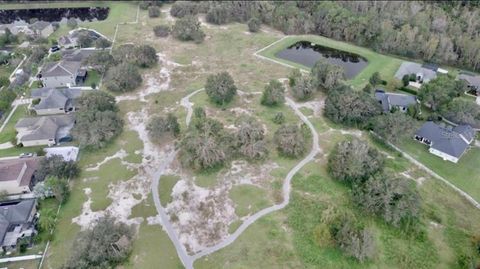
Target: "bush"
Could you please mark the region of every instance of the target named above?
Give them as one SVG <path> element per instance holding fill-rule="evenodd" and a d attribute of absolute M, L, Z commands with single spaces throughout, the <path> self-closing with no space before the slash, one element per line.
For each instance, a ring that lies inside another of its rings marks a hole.
<path fill-rule="evenodd" d="M 147 126 L 147 130 L 151 138 L 156 141 L 160 141 L 165 135 L 170 135 L 174 137 L 178 136 L 180 132 L 180 126 L 178 122 L 177 117 L 170 113 L 165 117 L 160 117 L 158 116 L 153 118 Z"/>
<path fill-rule="evenodd" d="M 235 135 L 235 145 L 239 152 L 244 156 L 250 159 L 254 160 L 258 160 L 266 158 L 268 154 L 268 149 L 266 144 L 264 130 L 262 125 L 257 121 L 253 119 L 250 118 L 246 119 L 242 119 L 237 123 L 238 127 L 238 131 Z"/>
<path fill-rule="evenodd" d="M 373 73 L 371 77 L 369 79 L 369 83 L 374 86 L 378 85 L 379 84 L 383 84 L 383 80 L 382 80 L 379 72 L 374 72 L 376 73 Z"/>
<path fill-rule="evenodd" d="M 75 239 L 70 256 L 67 261 L 62 267 L 64 269 L 77 269 L 100 268 L 115 268 L 122 263 L 126 261 L 132 249 L 132 242 L 134 238 L 134 228 L 120 222 L 116 222 L 114 218 L 107 216 L 97 220 L 94 226 L 87 230 L 79 233 Z"/>
<path fill-rule="evenodd" d="M 261 100 L 261 104 L 267 106 L 273 106 L 284 103 L 285 98 L 284 96 L 285 88 L 282 83 L 277 80 L 271 80 L 265 87 Z"/>
<path fill-rule="evenodd" d="M 211 7 L 207 13 L 206 18 L 207 22 L 218 25 L 227 23 L 227 22 L 229 18 L 229 13 L 227 9 L 222 5 L 219 5 Z"/>
<path fill-rule="evenodd" d="M 102 37 L 98 39 L 95 42 L 95 47 L 97 48 L 104 49 L 109 47 L 113 44 L 110 41 Z"/>
<path fill-rule="evenodd" d="M 170 26 L 166 25 L 157 25 L 159 26 L 155 26 L 153 29 L 155 36 L 160 37 L 167 37 L 169 35 L 171 28 L 170 30 Z"/>
<path fill-rule="evenodd" d="M 226 72 L 222 72 L 215 75 L 210 75 L 207 79 L 205 86 L 205 90 L 211 101 L 215 103 L 220 105 L 224 105 L 228 103 L 232 100 L 236 93 L 237 89 L 235 85 L 234 81 L 230 74 Z"/>
<path fill-rule="evenodd" d="M 254 17 L 253 17 L 249 20 L 248 20 L 247 24 L 249 31 L 254 33 L 259 31 L 261 26 L 261 22 L 258 18 Z"/>
<path fill-rule="evenodd" d="M 201 29 L 200 24 L 196 17 L 191 16 L 187 16 L 176 20 L 174 25 L 172 29 L 172 35 L 177 39 L 184 41 L 193 41 L 197 43 L 203 42 L 205 35 Z"/>
<path fill-rule="evenodd" d="M 134 51 L 133 56 L 132 63 L 138 66 L 143 68 L 150 67 L 154 66 L 158 61 L 158 58 L 156 54 L 156 50 L 152 47 L 148 45 L 141 45 L 137 47 L 136 47 Z"/>
<path fill-rule="evenodd" d="M 302 76 L 301 76 L 295 80 L 295 84 L 291 89 L 292 94 L 294 98 L 298 101 L 303 101 L 307 100 L 311 98 L 314 92 L 312 81 L 310 78 Z"/>
<path fill-rule="evenodd" d="M 277 112 L 272 120 L 275 124 L 279 124 L 280 125 L 284 123 L 285 121 L 285 117 L 283 113 L 281 112 Z"/>
<path fill-rule="evenodd" d="M 375 253 L 375 241 L 373 235 L 371 231 L 360 226 L 356 225 L 354 221 L 346 220 L 341 223 L 339 228 L 334 234 L 334 238 L 337 246 L 344 251 L 347 256 L 353 257 L 361 262 L 373 257 Z"/>
<path fill-rule="evenodd" d="M 197 3 L 193 2 L 185 1 L 178 1 L 173 4 L 170 10 L 170 13 L 173 17 L 182 18 L 186 16 L 190 16 L 195 15 L 199 13 L 200 9 Z"/>
<path fill-rule="evenodd" d="M 337 65 L 329 63 L 326 59 L 321 58 L 319 61 L 317 61 L 311 71 L 312 85 L 318 90 L 322 90 L 326 92 L 337 87 L 341 85 L 341 81 L 345 78 L 344 69 Z"/>
<path fill-rule="evenodd" d="M 134 65 L 127 63 L 122 63 L 109 69 L 105 77 L 105 85 L 108 90 L 115 92 L 126 92 L 131 91 L 137 88 L 142 82 L 142 78 L 138 70 Z"/>
<path fill-rule="evenodd" d="M 339 142 L 329 156 L 328 161 L 328 170 L 333 179 L 352 184 L 362 182 L 368 179 L 371 175 L 383 170 L 384 160 L 380 152 L 370 146 L 365 142 L 354 138 L 352 141 L 347 141 Z"/>
<path fill-rule="evenodd" d="M 279 153 L 285 156 L 295 158 L 299 157 L 305 153 L 306 147 L 306 142 L 304 137 L 300 129 L 295 125 L 283 125 L 274 133 L 274 142 L 276 146 Z"/>
<path fill-rule="evenodd" d="M 148 7 L 148 14 L 150 18 L 156 18 L 160 16 L 160 12 L 161 13 L 159 8 L 155 6 L 152 6 Z"/>

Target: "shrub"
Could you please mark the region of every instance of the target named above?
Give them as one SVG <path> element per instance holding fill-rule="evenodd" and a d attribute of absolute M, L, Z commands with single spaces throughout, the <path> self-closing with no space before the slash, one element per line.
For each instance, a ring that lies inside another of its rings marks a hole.
<path fill-rule="evenodd" d="M 211 101 L 217 104 L 222 105 L 228 103 L 232 100 L 236 93 L 237 89 L 235 85 L 234 81 L 230 74 L 226 72 L 222 72 L 215 75 L 210 75 L 207 79 L 205 86 L 205 90 Z"/>
<path fill-rule="evenodd" d="M 102 37 L 98 39 L 95 42 L 95 47 L 98 48 L 104 49 L 109 47 L 113 44 L 110 41 Z"/>
<path fill-rule="evenodd" d="M 227 9 L 222 5 L 219 5 L 211 7 L 207 13 L 206 18 L 207 22 L 214 24 L 221 25 L 219 24 L 224 24 L 228 21 L 229 17 L 229 13 Z"/>
<path fill-rule="evenodd" d="M 160 9 L 158 7 L 154 6 L 150 6 L 149 8 L 148 6 L 148 14 L 150 18 L 156 18 L 160 16 Z"/>
<path fill-rule="evenodd" d="M 285 88 L 282 83 L 277 80 L 271 80 L 265 87 L 261 100 L 261 104 L 263 105 L 270 106 L 274 106 L 280 104 L 284 102 L 285 98 L 284 96 Z"/>
<path fill-rule="evenodd" d="M 278 151 L 283 155 L 289 157 L 296 158 L 304 154 L 306 147 L 306 142 L 304 137 L 300 129 L 295 125 L 283 125 L 274 133 L 274 142 L 276 145 Z"/>
<path fill-rule="evenodd" d="M 205 35 L 201 29 L 200 24 L 196 17 L 191 16 L 187 16 L 176 20 L 175 24 L 172 28 L 172 35 L 177 39 L 184 41 L 193 41 L 197 43 L 203 42 Z"/>
<path fill-rule="evenodd" d="M 159 26 L 155 26 L 153 29 L 155 36 L 160 37 L 167 37 L 169 35 L 170 31 L 170 26 L 166 25 L 157 25 Z"/>
<path fill-rule="evenodd" d="M 186 16 L 190 16 L 198 14 L 200 10 L 199 6 L 195 2 L 183 1 L 178 1 L 173 4 L 170 10 L 170 13 L 173 17 L 182 18 Z"/>
<path fill-rule="evenodd" d="M 285 121 L 285 117 L 283 113 L 281 112 L 277 112 L 272 120 L 275 124 L 279 124 L 280 125 L 284 123 Z"/>
<path fill-rule="evenodd" d="M 142 78 L 138 70 L 134 65 L 127 63 L 122 63 L 109 69 L 105 77 L 105 85 L 108 90 L 115 92 L 126 92 L 131 91 L 137 88 L 142 83 Z"/>
<path fill-rule="evenodd" d="M 170 113 L 165 117 L 160 117 L 158 116 L 153 118 L 150 122 L 147 127 L 147 131 L 148 131 L 150 136 L 156 141 L 158 141 L 168 134 L 174 137 L 178 136 L 180 132 L 180 126 L 178 122 L 177 117 Z"/>
<path fill-rule="evenodd" d="M 253 17 L 249 20 L 248 20 L 247 24 L 249 31 L 254 33 L 259 31 L 261 26 L 261 22 L 258 18 L 254 17 Z"/>
<path fill-rule="evenodd" d="M 309 77 L 300 76 L 297 80 L 296 78 L 295 84 L 291 89 L 292 94 L 294 98 L 298 101 L 303 101 L 307 100 L 313 96 L 314 90 L 312 85 L 312 81 Z"/>

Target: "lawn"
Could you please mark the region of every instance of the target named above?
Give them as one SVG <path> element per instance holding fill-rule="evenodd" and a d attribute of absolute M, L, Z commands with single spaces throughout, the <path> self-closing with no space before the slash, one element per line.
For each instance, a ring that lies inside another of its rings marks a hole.
<path fill-rule="evenodd" d="M 300 64 L 275 57 L 275 54 L 289 46 L 299 41 L 309 41 L 324 46 L 357 54 L 367 59 L 368 60 L 368 64 L 356 77 L 346 82 L 356 88 L 362 88 L 368 81 L 368 80 L 374 72 L 380 72 L 382 78 L 386 79 L 387 81 L 394 76 L 394 74 L 400 65 L 402 60 L 385 55 L 377 53 L 369 49 L 357 46 L 347 43 L 320 36 L 308 35 L 303 35 L 301 36 L 290 36 L 284 39 L 259 53 L 261 55 L 290 65 L 301 69 L 309 71 L 309 68 Z"/>
<path fill-rule="evenodd" d="M 92 87 L 92 89 L 94 84 L 96 89 L 99 85 L 101 78 L 101 76 L 98 71 L 94 70 L 89 70 L 87 76 L 87 77 L 83 85 Z"/>
<path fill-rule="evenodd" d="M 14 113 L 0 134 L 0 144 L 4 143 L 9 142 L 15 139 L 16 135 L 16 133 L 15 126 L 20 119 L 26 117 L 28 113 L 28 105 L 21 105 L 19 106 L 18 106 Z M 9 116 L 7 115 L 9 114 L 5 115 L 5 119 Z"/>
<path fill-rule="evenodd" d="M 400 148 L 431 169 L 441 176 L 448 180 L 453 184 L 464 191 L 471 195 L 475 200 L 480 201 L 480 167 L 479 163 L 480 159 L 480 148 L 474 146 L 463 155 L 457 164 L 444 160 L 430 153 L 427 146 L 416 142 L 416 141 L 406 138 L 399 145 Z"/>

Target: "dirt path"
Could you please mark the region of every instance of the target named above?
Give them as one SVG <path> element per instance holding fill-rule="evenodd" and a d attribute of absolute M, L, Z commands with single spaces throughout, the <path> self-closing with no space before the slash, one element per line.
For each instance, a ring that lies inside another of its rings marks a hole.
<path fill-rule="evenodd" d="M 299 118 L 310 128 L 312 135 L 312 147 L 310 152 L 304 159 L 291 169 L 285 178 L 282 189 L 284 198 L 282 203 L 266 208 L 252 215 L 243 221 L 242 225 L 232 234 L 221 242 L 213 246 L 204 249 L 194 255 L 188 255 L 186 249 L 180 242 L 176 233 L 164 208 L 160 202 L 158 191 L 159 182 L 162 176 L 176 157 L 177 151 L 172 152 L 166 159 L 155 173 L 151 188 L 155 205 L 163 226 L 174 245 L 177 251 L 179 257 L 184 266 L 188 269 L 193 269 L 193 265 L 194 261 L 202 257 L 213 253 L 233 243 L 249 226 L 262 217 L 266 215 L 282 209 L 286 207 L 290 201 L 291 185 L 291 181 L 294 175 L 309 162 L 313 160 L 317 154 L 322 152 L 319 143 L 319 136 L 313 125 L 303 113 L 299 110 L 299 106 L 290 98 L 286 98 L 287 105 L 291 107 Z M 193 104 L 188 100 L 194 95 L 204 89 L 199 89 L 182 98 L 181 103 L 187 111 L 186 122 L 187 126 L 190 122 L 193 111 Z"/>

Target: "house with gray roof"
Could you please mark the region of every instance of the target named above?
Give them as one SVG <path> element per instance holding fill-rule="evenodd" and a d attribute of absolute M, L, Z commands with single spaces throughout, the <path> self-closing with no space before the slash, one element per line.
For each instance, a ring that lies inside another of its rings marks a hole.
<path fill-rule="evenodd" d="M 388 112 L 396 109 L 402 112 L 406 112 L 410 106 L 417 104 L 417 100 L 415 96 L 406 94 L 388 93 L 383 90 L 375 90 L 375 97 L 382 107 L 384 112 Z"/>
<path fill-rule="evenodd" d="M 30 193 L 33 189 L 34 184 L 36 183 L 34 174 L 38 167 L 41 157 L 31 157 L 29 158 L 21 158 L 5 160 L 0 161 L 0 189 L 6 191 L 8 195 Z"/>
<path fill-rule="evenodd" d="M 457 79 L 465 81 L 470 89 L 470 90 L 475 92 L 477 94 L 475 95 L 480 95 L 480 75 L 476 75 L 464 73 L 462 73 L 458 75 Z"/>
<path fill-rule="evenodd" d="M 30 239 L 37 233 L 35 227 L 38 217 L 36 207 L 36 199 L 25 199 L 23 200 L 17 200 L 0 202 L 0 245 L 4 251 L 9 251 L 16 248 L 19 239 L 25 238 Z"/>
<path fill-rule="evenodd" d="M 81 49 L 67 50 L 62 51 L 62 58 L 63 60 L 72 61 L 83 62 L 91 55 L 100 50 L 93 48 L 85 48 Z"/>
<path fill-rule="evenodd" d="M 70 130 L 73 128 L 75 121 L 73 114 L 66 114 L 64 115 L 56 115 L 26 118 L 20 119 L 15 126 L 17 133 L 17 144 L 22 144 L 24 147 L 46 145 L 51 146 L 62 142 L 71 141 Z"/>
<path fill-rule="evenodd" d="M 46 38 L 51 35 L 54 31 L 55 30 L 52 24 L 48 22 L 44 21 L 37 21 L 29 26 L 29 27 L 32 31 L 34 36 L 38 37 L 42 37 Z"/>
<path fill-rule="evenodd" d="M 41 88 L 32 90 L 31 97 L 39 103 L 32 105 L 32 109 L 36 112 L 37 115 L 49 115 L 69 113 L 76 110 L 75 99 L 81 96 L 82 92 L 81 90 L 77 89 L 61 88 L 63 89 L 45 88 Z"/>
<path fill-rule="evenodd" d="M 467 150 L 475 137 L 475 131 L 470 125 L 461 125 L 453 127 L 441 126 L 431 121 L 428 121 L 422 125 L 422 127 L 415 133 L 414 137 L 416 140 L 429 146 L 429 152 L 446 160 L 457 163 L 461 157 Z"/>
<path fill-rule="evenodd" d="M 411 81 L 409 85 L 418 88 L 420 88 L 422 84 L 427 83 L 431 80 L 436 78 L 437 73 L 447 73 L 448 71 L 438 68 L 438 66 L 430 64 L 424 64 L 424 65 L 417 63 L 404 61 L 399 68 L 395 74 L 395 79 L 402 80 L 405 75 L 415 75 L 415 81 Z"/>
<path fill-rule="evenodd" d="M 56 62 L 49 62 L 44 65 L 40 73 L 40 79 L 44 87 L 50 88 L 63 87 L 68 87 L 76 85 L 78 80 L 78 75 L 80 71 L 81 67 L 81 63 L 77 61 L 69 61 L 63 60 Z"/>

